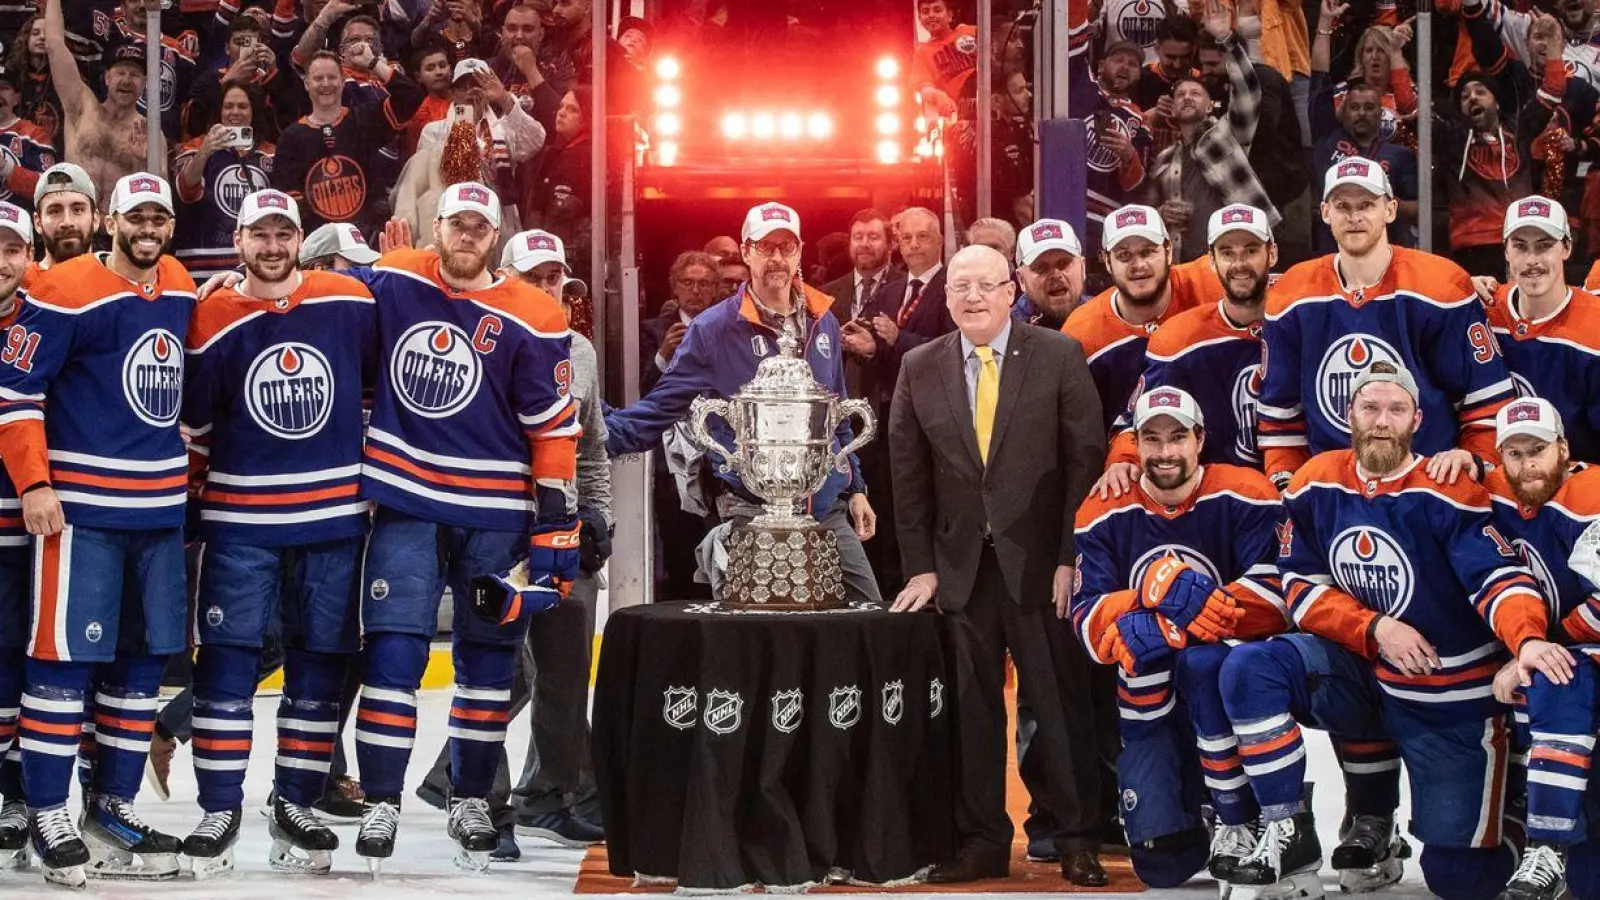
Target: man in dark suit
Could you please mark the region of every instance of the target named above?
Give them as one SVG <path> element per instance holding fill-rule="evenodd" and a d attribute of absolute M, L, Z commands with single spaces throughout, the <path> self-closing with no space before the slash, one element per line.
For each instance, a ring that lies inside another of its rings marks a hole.
<path fill-rule="evenodd" d="M 1075 574 L 1074 514 L 1104 463 L 1106 442 L 1098 397 L 1080 344 L 1062 333 L 1014 324 L 1009 313 L 1015 290 L 1004 257 L 988 247 L 973 246 L 951 259 L 945 295 L 957 330 L 905 355 L 890 412 L 889 433 L 899 539 L 908 582 L 892 605 L 895 611 L 915 611 L 934 601 L 949 623 L 955 647 L 962 772 L 956 818 L 963 845 L 956 860 L 934 867 L 928 880 L 941 884 L 1008 875 L 1013 828 L 1005 809 L 1006 721 L 1003 694 L 1005 652 L 1009 648 L 1021 685 L 1037 713 L 1037 743 L 1045 758 L 1045 799 L 1060 821 L 1056 838 L 1064 876 L 1074 884 L 1099 887 L 1108 881 L 1099 861 L 1098 768 L 1087 657 L 1065 621 Z"/>
<path fill-rule="evenodd" d="M 870 323 L 878 314 L 894 315 L 905 291 L 906 275 L 889 265 L 889 222 L 879 210 L 869 208 L 856 213 L 851 219 L 849 248 L 853 271 L 822 288 L 833 298 L 832 312 L 841 325 L 840 343 L 844 353 L 846 391 L 849 396 L 868 400 L 880 424 L 886 423 L 886 412 L 893 389 L 895 368 L 890 344 L 875 335 Z M 892 487 L 887 440 L 875 440 L 859 451 L 861 470 L 869 495 L 880 516 L 877 532 L 864 546 L 884 596 L 893 596 L 903 583 L 897 541 L 892 522 Z"/>
<path fill-rule="evenodd" d="M 892 348 L 891 356 L 896 369 L 904 355 L 915 348 L 955 329 L 945 302 L 946 273 L 942 264 L 943 242 L 939 217 L 923 207 L 911 207 L 898 214 L 893 221 L 895 242 L 907 269 L 905 282 L 900 295 L 884 298 L 889 310 L 881 311 L 871 319 L 874 333 Z"/>

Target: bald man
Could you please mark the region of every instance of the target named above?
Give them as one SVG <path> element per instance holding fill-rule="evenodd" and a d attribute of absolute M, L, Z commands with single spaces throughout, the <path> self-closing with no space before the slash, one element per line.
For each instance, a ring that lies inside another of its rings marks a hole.
<path fill-rule="evenodd" d="M 1037 713 L 1037 741 L 1045 759 L 1044 799 L 1061 822 L 1056 838 L 1065 878 L 1080 886 L 1102 886 L 1108 881 L 1099 861 L 1098 776 L 1086 656 L 1065 622 L 1077 563 L 1073 518 L 1104 460 L 1106 445 L 1098 395 L 1079 342 L 1060 332 L 1016 325 L 1010 315 L 1015 290 L 1005 257 L 988 246 L 970 246 L 951 258 L 942 299 L 956 329 L 905 354 L 890 411 L 889 433 L 897 534 L 908 582 L 893 604 L 894 611 L 914 611 L 933 603 L 946 615 L 956 640 L 962 773 L 956 817 L 962 846 L 957 857 L 933 868 L 929 881 L 955 883 L 1008 875 L 1013 828 L 1005 809 L 1006 719 L 1003 695 L 1005 651 L 1009 649 L 1021 684 Z"/>

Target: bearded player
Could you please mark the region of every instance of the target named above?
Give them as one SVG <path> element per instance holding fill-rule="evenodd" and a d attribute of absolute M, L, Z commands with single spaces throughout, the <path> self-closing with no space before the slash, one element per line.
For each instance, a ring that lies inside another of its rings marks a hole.
<path fill-rule="evenodd" d="M 41 271 L 90 251 L 92 237 L 100 228 L 96 186 L 82 168 L 72 163 L 58 163 L 41 174 L 34 191 L 35 227 L 44 252 L 36 267 Z"/>

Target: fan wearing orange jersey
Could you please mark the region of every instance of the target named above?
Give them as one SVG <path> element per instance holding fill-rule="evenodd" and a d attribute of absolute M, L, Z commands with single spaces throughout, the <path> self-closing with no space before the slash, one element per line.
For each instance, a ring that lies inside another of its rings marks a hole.
<path fill-rule="evenodd" d="M 976 72 L 978 41 L 977 29 L 972 25 L 955 26 L 953 0 L 918 0 L 916 7 L 919 24 L 930 34 L 929 39 L 914 50 L 910 72 L 912 88 L 927 110 L 941 118 L 957 115 L 956 98 L 961 97 L 963 88 Z"/>

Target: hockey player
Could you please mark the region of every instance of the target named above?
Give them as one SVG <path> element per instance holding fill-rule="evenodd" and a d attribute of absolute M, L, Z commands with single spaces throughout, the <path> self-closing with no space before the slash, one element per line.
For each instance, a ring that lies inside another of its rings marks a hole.
<path fill-rule="evenodd" d="M 1500 900 L 1557 900 L 1568 886 L 1580 900 L 1600 899 L 1600 844 L 1586 830 L 1600 813 L 1600 790 L 1588 777 L 1600 716 L 1600 599 L 1567 562 L 1584 531 L 1600 518 L 1600 469 L 1571 465 L 1563 416 L 1549 400 L 1531 397 L 1514 400 L 1497 414 L 1497 443 L 1503 466 L 1488 475 L 1485 483 L 1492 495 L 1496 528 L 1515 547 L 1553 604 L 1552 637 L 1579 655 L 1570 684 L 1558 685 L 1540 673 L 1525 681 L 1512 663 L 1503 668 L 1495 683 L 1496 698 L 1511 705 L 1520 692 L 1526 705 L 1515 710 L 1517 747 L 1528 755 L 1526 786 L 1528 847 Z"/>
<path fill-rule="evenodd" d="M 109 254 L 80 256 L 40 273 L 32 282 L 0 360 L 0 456 L 22 499 L 22 522 L 34 538 L 33 607 L 19 736 L 35 848 L 49 882 L 82 887 L 91 857 L 96 875 L 159 879 L 176 877 L 179 840 L 148 827 L 133 811 L 156 714 L 157 694 L 168 655 L 186 648 L 183 536 L 186 461 L 178 425 L 183 373 L 183 344 L 194 302 L 194 284 L 176 261 L 161 252 L 173 233 L 172 188 L 160 177 L 138 172 L 119 179 L 109 200 L 113 249 Z M 96 764 L 79 834 L 66 803 L 86 703 L 93 687 Z"/>
<path fill-rule="evenodd" d="M 252 709 L 264 631 L 282 629 L 284 690 L 278 713 L 279 742 L 270 823 L 273 868 L 327 874 L 338 839 L 310 810 L 324 791 L 339 726 L 340 698 L 349 660 L 358 648 L 358 586 L 369 506 L 358 497 L 363 427 L 362 392 L 375 368 L 375 301 L 365 285 L 342 274 L 300 271 L 297 258 L 302 235 L 298 204 L 284 192 L 263 189 L 242 199 L 234 240 L 248 276 L 234 288 L 214 292 L 197 306 L 190 326 L 182 423 L 190 436 L 191 479 L 199 481 L 201 551 L 194 628 L 198 648 L 194 672 L 194 762 L 203 819 L 183 844 L 197 879 L 232 871 L 253 728 Z"/>
<path fill-rule="evenodd" d="M 1377 360 L 1353 380 L 1349 412 L 1354 448 L 1321 453 L 1297 472 L 1284 499 L 1290 516 L 1280 536 L 1279 562 L 1286 598 L 1301 633 L 1236 647 L 1221 669 L 1222 695 L 1265 826 L 1256 850 L 1235 869 L 1235 883 L 1274 887 L 1277 896 L 1320 896 L 1321 849 L 1301 792 L 1306 757 L 1299 722 L 1351 740 L 1387 735 L 1398 745 L 1408 773 L 1415 816 L 1411 831 L 1425 845 L 1420 860 L 1428 889 L 1446 900 L 1488 900 L 1511 873 L 1512 859 L 1500 840 L 1507 738 L 1501 708 L 1492 697 L 1492 679 L 1509 646 L 1524 674 L 1537 670 L 1559 681 L 1572 664 L 1567 650 L 1544 639 L 1547 616 L 1538 586 L 1491 523 L 1488 493 L 1471 479 L 1437 479 L 1411 447 L 1424 418 L 1416 380 L 1406 369 Z"/>
<path fill-rule="evenodd" d="M 1568 215 L 1559 203 L 1539 195 L 1512 202 L 1507 208 L 1503 227 L 1506 261 L 1511 282 L 1495 291 L 1485 313 L 1520 393 L 1548 399 L 1561 416 L 1572 459 L 1600 463 L 1600 299 L 1585 290 L 1568 287 L 1563 266 L 1573 250 Z"/>
<path fill-rule="evenodd" d="M 44 251 L 36 268 L 44 270 L 90 251 L 92 237 L 101 228 L 96 186 L 82 168 L 72 163 L 57 163 L 41 175 L 34 189 L 34 224 Z"/>
<path fill-rule="evenodd" d="M 28 537 L 19 514 L 20 502 L 9 478 L 0 478 L 0 800 L 0 870 L 21 867 L 27 861 L 28 815 L 22 791 L 20 759 L 16 738 L 24 675 L 30 609 L 29 590 L 32 562 Z M 0 202 L 0 329 L 9 329 L 20 311 L 20 286 L 32 263 L 33 232 L 27 212 L 12 203 Z"/>
<path fill-rule="evenodd" d="M 1339 248 L 1337 253 L 1293 266 L 1269 295 L 1265 319 L 1263 380 L 1258 404 L 1259 440 L 1268 476 L 1281 486 L 1314 454 L 1348 446 L 1347 408 L 1357 376 L 1379 360 L 1412 370 L 1423 397 L 1416 447 L 1432 477 L 1453 483 L 1463 472 L 1478 478 L 1493 455 L 1493 415 L 1514 393 L 1513 385 L 1465 271 L 1445 258 L 1389 244 L 1386 228 L 1398 211 L 1385 171 L 1372 160 L 1351 156 L 1329 168 L 1321 210 Z"/>
<path fill-rule="evenodd" d="M 1203 259 L 1175 265 L 1167 232 L 1158 212 L 1149 206 L 1128 205 L 1107 215 L 1103 233 L 1103 260 L 1115 284 L 1072 312 L 1062 330 L 1082 343 L 1100 397 L 1108 434 L 1118 416 L 1128 409 L 1139 376 L 1148 339 L 1160 325 L 1183 311 L 1219 299 L 1223 289 L 1209 260 Z"/>
<path fill-rule="evenodd" d="M 1206 420 L 1212 422 L 1202 449 L 1202 460 L 1261 468 L 1255 433 L 1255 400 L 1260 387 L 1261 324 L 1270 279 L 1269 270 L 1277 262 L 1277 246 L 1264 211 L 1237 203 L 1214 212 L 1207 225 L 1211 264 L 1222 276 L 1223 296 L 1216 304 L 1203 304 L 1174 316 L 1151 335 L 1145 354 L 1145 368 L 1135 392 L 1171 385 L 1193 395 Z M 1118 424 L 1125 427 L 1112 440 L 1107 470 L 1094 493 L 1125 493 L 1141 471 L 1133 432 L 1124 418 Z"/>

